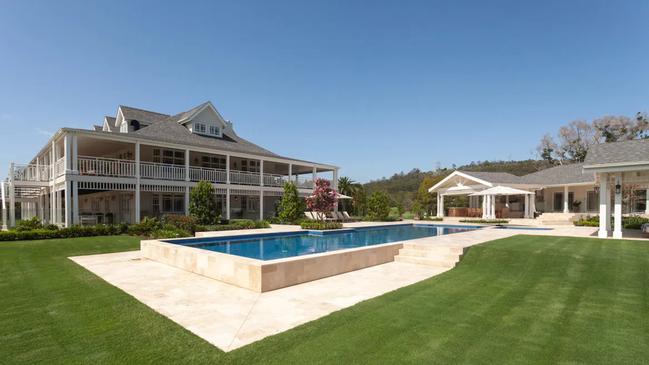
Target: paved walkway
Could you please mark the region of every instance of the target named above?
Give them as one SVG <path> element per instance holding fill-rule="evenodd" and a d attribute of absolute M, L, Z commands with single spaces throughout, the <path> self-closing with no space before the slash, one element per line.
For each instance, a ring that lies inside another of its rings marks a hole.
<path fill-rule="evenodd" d="M 225 351 L 229 351 L 322 317 L 330 313 L 442 273 L 445 269 L 400 262 L 393 262 L 264 293 L 257 293 L 149 260 L 141 259 L 139 251 L 74 257 L 70 259 L 192 332 Z M 447 235 L 423 238 L 409 242 L 467 247 L 488 241 L 520 234 L 565 235 L 582 237 L 596 235 L 596 228 L 562 226 L 551 231 L 511 230 L 490 228 Z M 296 227 L 274 226 L 264 232 L 293 231 Z M 345 224 L 350 227 L 369 226 L 375 223 L 358 223 Z"/>

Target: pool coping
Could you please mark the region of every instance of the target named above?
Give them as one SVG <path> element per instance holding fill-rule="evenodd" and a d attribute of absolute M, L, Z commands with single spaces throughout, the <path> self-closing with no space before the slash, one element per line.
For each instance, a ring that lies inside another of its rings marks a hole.
<path fill-rule="evenodd" d="M 262 260 L 202 249 L 202 248 L 171 243 L 180 239 L 166 239 L 164 240 L 145 240 L 140 243 L 142 257 L 176 267 L 191 272 L 257 292 L 265 292 L 348 272 L 393 261 L 404 243 L 415 239 L 365 246 L 270 260 Z M 241 239 L 260 237 L 259 232 L 249 234 L 237 234 L 232 236 L 208 237 L 220 240 L 230 238 Z M 306 231 L 289 231 L 287 232 L 270 232 L 260 235 L 267 237 L 271 235 L 302 234 Z M 377 225 L 349 229 L 349 231 L 366 228 L 376 228 L 393 226 L 395 225 Z M 401 225 L 423 225 L 415 223 L 402 223 Z M 444 226 L 459 227 L 463 225 L 437 225 Z M 474 225 L 466 227 L 483 228 Z"/>

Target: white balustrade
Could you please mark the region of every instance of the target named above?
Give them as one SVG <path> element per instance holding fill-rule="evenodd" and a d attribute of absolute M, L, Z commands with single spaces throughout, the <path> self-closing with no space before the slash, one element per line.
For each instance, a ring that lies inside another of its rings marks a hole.
<path fill-rule="evenodd" d="M 33 182 L 42 181 L 49 181 L 49 166 L 45 165 L 25 164 L 14 164 L 13 177 L 14 181 L 35 181 Z"/>
<path fill-rule="evenodd" d="M 190 181 L 208 181 L 214 183 L 225 183 L 227 180 L 227 174 L 226 170 L 220 169 L 207 168 L 199 167 L 190 167 Z"/>
<path fill-rule="evenodd" d="M 54 177 L 58 177 L 64 175 L 65 173 L 65 158 L 61 158 L 55 162 L 54 167 Z"/>
<path fill-rule="evenodd" d="M 260 175 L 261 174 L 257 173 L 232 170 L 230 172 L 230 184 L 253 185 L 260 185 Z"/>
<path fill-rule="evenodd" d="M 165 180 L 172 180 L 181 181 L 185 180 L 185 167 L 182 165 L 177 165 L 157 163 L 147 162 L 140 162 L 140 173 L 142 178 Z"/>
<path fill-rule="evenodd" d="M 272 174 L 264 174 L 263 179 L 264 177 L 264 186 L 277 187 L 283 187 L 284 183 L 288 181 L 288 177 L 287 176 Z"/>
<path fill-rule="evenodd" d="M 310 179 L 305 178 L 300 176 L 297 176 L 296 182 L 296 186 L 299 188 L 313 188 L 313 181 Z"/>
<path fill-rule="evenodd" d="M 100 158 L 85 156 L 80 156 L 78 159 L 78 169 L 80 175 L 105 176 L 118 177 L 135 177 L 135 162 L 130 160 L 124 160 L 105 158 Z"/>

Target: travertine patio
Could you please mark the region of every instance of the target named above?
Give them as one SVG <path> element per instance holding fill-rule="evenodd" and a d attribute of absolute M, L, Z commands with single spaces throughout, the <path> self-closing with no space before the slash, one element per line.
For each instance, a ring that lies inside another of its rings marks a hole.
<path fill-rule="evenodd" d="M 363 301 L 437 275 L 448 269 L 401 262 L 392 262 L 264 293 L 259 293 L 240 288 L 156 262 L 140 258 L 140 251 L 74 257 L 70 259 L 207 341 L 225 351 L 229 351 L 292 328 Z M 502 230 L 492 228 L 408 241 L 436 245 L 449 245 L 465 247 L 518 234 L 545 234 L 579 236 L 592 236 L 597 228 L 571 227 L 558 227 L 551 231 Z M 285 228 L 275 226 L 268 231 L 280 231 Z M 367 223 L 356 223 L 349 226 L 367 225 Z"/>

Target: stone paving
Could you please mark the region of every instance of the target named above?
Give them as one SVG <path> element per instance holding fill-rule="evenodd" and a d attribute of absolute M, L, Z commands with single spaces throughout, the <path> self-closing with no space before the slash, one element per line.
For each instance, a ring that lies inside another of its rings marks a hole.
<path fill-rule="evenodd" d="M 392 262 L 264 293 L 253 292 L 156 262 L 140 258 L 140 251 L 72 257 L 70 259 L 202 338 L 225 351 L 229 351 L 292 328 L 363 301 L 437 275 L 448 269 L 401 262 Z M 490 227 L 478 230 L 412 240 L 407 242 L 464 247 L 519 234 L 552 235 L 586 237 L 596 235 L 596 228 L 561 226 L 550 231 L 497 229 Z M 298 227 L 274 226 L 262 232 L 294 231 Z M 371 226 L 377 223 L 361 222 L 344 224 L 349 227 Z M 241 231 L 235 233 L 242 234 L 251 232 Z M 226 235 L 220 232 L 214 235 Z"/>

